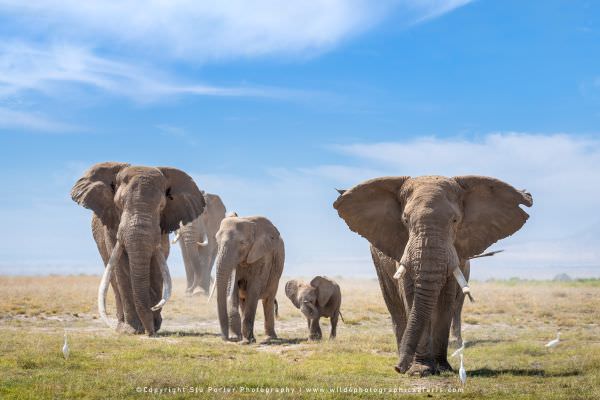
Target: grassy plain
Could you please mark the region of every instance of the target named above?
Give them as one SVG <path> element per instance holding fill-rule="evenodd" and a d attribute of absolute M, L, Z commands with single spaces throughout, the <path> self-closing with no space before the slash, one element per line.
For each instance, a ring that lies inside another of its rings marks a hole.
<path fill-rule="evenodd" d="M 600 280 L 562 282 L 522 281 L 472 282 L 472 290 L 477 301 L 465 305 L 463 337 L 468 342 L 464 357 L 468 378 L 466 386 L 460 387 L 456 373 L 420 379 L 397 375 L 392 368 L 396 361 L 396 350 L 389 317 L 376 280 L 337 279 L 343 291 L 342 311 L 347 323 L 340 323 L 337 341 L 307 342 L 306 322 L 280 289 L 278 296 L 280 316 L 275 326 L 281 339 L 277 343 L 263 344 L 262 307 L 258 310 L 255 331 L 259 343 L 247 346 L 224 342 L 219 338 L 215 300 L 208 305 L 205 296 L 184 297 L 184 281 L 176 279 L 173 298 L 164 308 L 162 329 L 158 338 L 120 335 L 105 327 L 97 317 L 96 296 L 99 276 L 51 276 L 47 277 L 0 277 L 0 398 L 289 398 L 346 398 L 349 392 L 360 398 L 414 396 L 423 397 L 541 399 L 600 399 Z M 65 328 L 72 353 L 67 361 L 63 358 L 61 350 Z M 548 351 L 543 344 L 554 338 L 559 328 L 562 333 L 560 346 Z M 328 321 L 323 321 L 323 331 L 328 333 Z M 109 310 L 115 310 L 110 294 Z M 456 370 L 458 360 L 450 359 Z M 277 392 L 277 388 L 290 391 L 294 393 Z M 148 391 L 163 389 L 162 394 Z"/>

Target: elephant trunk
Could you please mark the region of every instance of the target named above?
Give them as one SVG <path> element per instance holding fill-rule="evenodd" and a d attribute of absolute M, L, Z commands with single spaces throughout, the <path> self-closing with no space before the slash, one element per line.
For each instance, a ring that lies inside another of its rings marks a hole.
<path fill-rule="evenodd" d="M 106 311 L 106 297 L 108 290 L 108 288 L 115 265 L 118 264 L 120 258 L 123 252 L 123 245 L 118 241 L 113 249 L 108 262 L 105 268 L 98 291 L 98 310 L 101 318 L 110 328 L 112 325 L 108 318 Z"/>
<path fill-rule="evenodd" d="M 411 273 L 414 284 L 414 292 L 412 306 L 408 317 L 407 326 L 400 345 L 401 358 L 396 368 L 398 372 L 405 372 L 413 361 L 419 342 L 430 326 L 433 310 L 437 303 L 440 292 L 445 283 L 449 273 L 458 263 L 458 257 L 442 235 L 430 232 L 424 232 L 409 238 L 401 264 Z"/>
<path fill-rule="evenodd" d="M 216 262 L 216 277 L 215 284 L 217 292 L 218 314 L 221 331 L 224 340 L 228 340 L 229 336 L 229 321 L 227 307 L 227 301 L 229 285 L 234 285 L 230 278 L 235 268 L 234 253 L 229 250 L 226 245 L 224 246 L 219 246 Z"/>

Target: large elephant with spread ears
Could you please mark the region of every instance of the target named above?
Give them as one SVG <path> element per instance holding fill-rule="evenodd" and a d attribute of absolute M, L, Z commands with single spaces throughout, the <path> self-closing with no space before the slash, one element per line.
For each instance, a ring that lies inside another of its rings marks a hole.
<path fill-rule="evenodd" d="M 105 299 L 110 281 L 115 293 L 118 320 L 117 329 L 121 331 L 140 333 L 146 332 L 151 337 L 161 327 L 161 309 L 170 296 L 172 285 L 166 260 L 169 250 L 168 234 L 179 227 L 180 222 L 188 223 L 201 214 L 205 206 L 204 197 L 190 176 L 178 169 L 167 167 L 146 167 L 114 162 L 94 164 L 76 183 L 71 192 L 72 200 L 93 211 L 92 227 L 95 240 L 106 266 L 98 292 L 98 309 L 103 320 L 110 326 L 106 312 Z"/>
<path fill-rule="evenodd" d="M 460 292 L 470 295 L 464 273 L 469 258 L 482 252 L 493 243 L 518 231 L 528 219 L 528 215 L 519 205 L 533 206 L 531 194 L 519 190 L 497 179 L 479 176 L 464 176 L 449 178 L 438 176 L 428 176 L 413 178 L 404 176 L 378 178 L 366 181 L 342 193 L 334 203 L 334 207 L 351 230 L 366 238 L 371 244 L 371 252 L 386 304 L 391 315 L 398 345 L 399 361 L 395 368 L 397 372 L 424 376 L 438 371 L 452 370 L 446 358 L 451 320 Z"/>

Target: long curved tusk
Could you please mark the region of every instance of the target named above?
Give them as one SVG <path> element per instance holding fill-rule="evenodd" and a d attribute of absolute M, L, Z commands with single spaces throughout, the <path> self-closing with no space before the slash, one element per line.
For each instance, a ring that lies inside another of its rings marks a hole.
<path fill-rule="evenodd" d="M 208 237 L 205 231 L 204 234 L 203 241 L 201 242 L 197 242 L 197 243 L 200 247 L 204 247 L 208 245 Z"/>
<path fill-rule="evenodd" d="M 178 229 L 175 234 L 175 236 L 171 243 L 172 244 L 176 244 L 179 239 L 180 239 L 181 233 L 179 229 Z"/>
<path fill-rule="evenodd" d="M 110 328 L 115 327 L 108 318 L 106 311 L 106 297 L 113 270 L 115 265 L 118 264 L 120 258 L 123 252 L 123 248 L 118 239 L 116 244 L 112 251 L 111 255 L 107 264 L 104 271 L 98 290 L 98 310 L 101 318 Z"/>
<path fill-rule="evenodd" d="M 458 266 L 453 270 L 453 274 L 458 283 L 461 288 L 463 293 L 468 296 L 471 302 L 475 302 L 470 292 L 470 288 L 462 272 Z"/>
<path fill-rule="evenodd" d="M 162 276 L 163 280 L 163 291 L 162 298 L 155 306 L 151 307 L 151 311 L 156 311 L 162 308 L 171 296 L 172 286 L 172 282 L 168 267 L 164 255 L 160 246 L 158 246 L 155 253 L 160 266 Z"/>
<path fill-rule="evenodd" d="M 213 295 L 216 288 L 216 285 L 217 281 L 218 280 L 214 279 L 212 286 L 210 290 L 208 298 L 207 303 L 210 303 L 211 300 Z"/>
<path fill-rule="evenodd" d="M 404 274 L 406 271 L 406 267 L 402 264 L 398 262 L 396 262 L 397 270 L 393 276 L 394 279 L 401 279 Z"/>

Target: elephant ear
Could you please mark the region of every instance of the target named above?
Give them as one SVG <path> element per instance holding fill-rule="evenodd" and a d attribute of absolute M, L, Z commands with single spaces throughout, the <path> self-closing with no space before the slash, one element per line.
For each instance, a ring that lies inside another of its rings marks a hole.
<path fill-rule="evenodd" d="M 248 254 L 246 262 L 249 264 L 253 264 L 254 263 L 265 256 L 273 249 L 272 243 L 276 239 L 269 234 L 263 233 L 265 234 L 259 234 L 256 238 L 256 235 Z"/>
<path fill-rule="evenodd" d="M 130 165 L 126 163 L 112 162 L 102 162 L 94 165 L 76 182 L 71 191 L 71 198 L 78 204 L 93 211 L 100 219 L 102 224 L 112 229 L 116 229 L 119 222 L 119 214 L 115 206 L 114 197 L 116 190 L 116 177 L 119 172 Z"/>
<path fill-rule="evenodd" d="M 167 180 L 166 203 L 161 216 L 161 229 L 163 233 L 169 233 L 174 231 L 179 228 L 179 223 L 187 224 L 197 218 L 203 211 L 206 203 L 203 195 L 189 175 L 179 169 L 168 167 L 157 167 Z"/>
<path fill-rule="evenodd" d="M 464 191 L 463 200 L 463 219 L 458 229 L 455 244 L 458 253 L 461 258 L 467 258 L 482 253 L 491 245 L 499 240 L 511 235 L 520 229 L 525 223 L 529 216 L 520 206 L 522 204 L 528 207 L 532 206 L 533 202 L 531 194 L 525 191 L 521 191 L 504 182 L 494 178 L 478 176 L 462 176 L 454 178 Z"/>
<path fill-rule="evenodd" d="M 334 285 L 331 280 L 321 276 L 317 276 L 311 280 L 310 285 L 317 289 L 317 302 L 320 307 L 324 307 L 329 301 L 334 292 Z"/>
<path fill-rule="evenodd" d="M 286 283 L 285 288 L 285 293 L 288 298 L 289 298 L 296 308 L 300 309 L 300 303 L 298 297 L 298 289 L 299 285 L 297 280 L 291 280 Z"/>
<path fill-rule="evenodd" d="M 408 233 L 402 221 L 402 207 L 399 200 L 399 194 L 400 190 L 409 177 L 404 176 L 400 177 L 385 177 L 369 180 L 359 184 L 341 194 L 334 203 L 334 207 L 338 212 L 339 216 L 346 222 L 350 229 L 364 237 L 375 247 L 388 256 L 396 260 L 400 260 L 408 237 Z"/>

